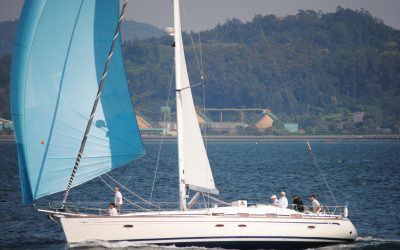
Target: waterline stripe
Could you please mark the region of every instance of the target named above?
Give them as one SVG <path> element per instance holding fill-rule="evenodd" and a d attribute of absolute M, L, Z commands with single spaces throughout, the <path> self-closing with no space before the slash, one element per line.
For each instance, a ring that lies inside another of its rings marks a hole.
<path fill-rule="evenodd" d="M 145 242 L 154 241 L 171 241 L 194 240 L 200 240 L 198 239 L 207 240 L 230 239 L 279 239 L 280 241 L 286 239 L 291 240 L 295 239 L 302 240 L 307 240 L 309 241 L 304 241 L 304 243 L 310 242 L 312 240 L 317 240 L 320 242 L 328 242 L 326 241 L 335 242 L 351 242 L 355 240 L 343 238 L 316 237 L 311 237 L 289 236 L 214 236 L 212 237 L 192 237 L 160 238 L 137 239 L 125 239 L 109 241 L 109 242 L 128 241 L 138 242 L 141 241 Z M 267 241 L 264 242 L 273 242 L 269 240 Z M 175 242 L 178 243 L 186 243 L 184 242 Z"/>

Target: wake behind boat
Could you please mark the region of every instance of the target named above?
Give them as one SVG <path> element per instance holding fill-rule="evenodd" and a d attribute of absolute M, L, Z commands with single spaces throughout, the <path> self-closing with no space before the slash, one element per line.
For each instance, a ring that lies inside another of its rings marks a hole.
<path fill-rule="evenodd" d="M 67 241 L 71 243 L 94 240 L 115 241 L 130 241 L 147 244 L 235 248 L 263 248 L 308 247 L 354 241 L 357 236 L 356 229 L 347 217 L 347 208 L 336 206 L 332 208 L 325 207 L 320 213 L 304 212 L 268 205 L 247 205 L 247 201 L 242 200 L 226 203 L 214 197 L 219 194 L 215 183 L 197 119 L 185 60 L 181 28 L 179 0 L 174 0 L 174 27 L 167 30 L 174 37 L 176 106 L 178 134 L 179 209 L 162 210 L 152 202 L 148 209 L 112 216 L 96 213 L 86 213 L 69 206 L 67 201 L 70 189 L 140 157 L 145 153 L 132 106 L 126 80 L 119 29 L 126 5 L 125 1 L 119 14 L 119 0 L 75 1 L 26 1 L 21 16 L 15 44 L 12 72 L 12 107 L 17 143 L 21 181 L 24 203 L 28 204 L 44 196 L 64 191 L 64 199 L 58 208 L 38 210 L 60 219 Z M 212 201 L 202 204 L 203 208 L 194 209 L 196 201 L 201 195 Z M 197 193 L 187 202 L 188 189 Z"/>

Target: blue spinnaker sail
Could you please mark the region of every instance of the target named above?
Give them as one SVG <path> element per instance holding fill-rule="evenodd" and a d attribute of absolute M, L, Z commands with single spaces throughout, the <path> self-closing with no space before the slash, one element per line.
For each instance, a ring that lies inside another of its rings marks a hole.
<path fill-rule="evenodd" d="M 13 52 L 11 84 L 12 113 L 17 144 L 21 182 L 24 203 L 28 204 L 41 197 L 65 190 L 80 146 L 102 75 L 119 17 L 119 0 L 26 0 L 21 15 Z M 144 154 L 144 148 L 139 132 L 128 88 L 122 52 L 121 40 L 118 39 L 101 98 L 91 128 L 81 162 L 72 186 L 78 185 L 140 157 Z"/>

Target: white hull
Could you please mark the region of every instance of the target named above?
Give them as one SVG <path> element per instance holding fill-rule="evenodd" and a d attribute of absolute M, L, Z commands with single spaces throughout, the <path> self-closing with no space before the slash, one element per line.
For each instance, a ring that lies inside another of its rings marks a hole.
<path fill-rule="evenodd" d="M 131 241 L 143 244 L 162 244 L 182 246 L 228 247 L 241 248 L 261 247 L 300 246 L 307 246 L 322 245 L 354 241 L 357 235 L 356 229 L 348 219 L 329 216 L 322 217 L 310 216 L 301 213 L 301 218 L 297 218 L 300 214 L 286 208 L 279 216 L 273 217 L 268 213 L 260 214 L 266 209 L 258 208 L 249 208 L 243 209 L 238 213 L 238 208 L 219 208 L 210 210 L 197 210 L 185 212 L 175 211 L 156 213 L 139 213 L 127 215 L 115 216 L 59 216 L 68 242 L 73 243 L 95 240 L 112 241 Z M 235 213 L 230 213 L 235 209 Z M 290 216 L 290 211 L 294 212 Z"/>

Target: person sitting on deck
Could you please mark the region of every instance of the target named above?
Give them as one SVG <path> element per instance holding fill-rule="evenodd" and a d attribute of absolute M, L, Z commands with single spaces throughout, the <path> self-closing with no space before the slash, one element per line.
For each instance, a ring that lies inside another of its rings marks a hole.
<path fill-rule="evenodd" d="M 288 206 L 288 201 L 286 197 L 286 194 L 283 190 L 280 194 L 280 197 L 278 203 L 278 207 L 283 208 L 287 208 Z"/>
<path fill-rule="evenodd" d="M 278 200 L 276 195 L 272 195 L 271 198 L 271 202 L 273 206 L 278 206 Z"/>
<path fill-rule="evenodd" d="M 108 212 L 110 216 L 114 216 L 118 215 L 118 212 L 116 208 L 115 207 L 115 203 L 111 202 L 109 205 L 109 207 Z"/>
<path fill-rule="evenodd" d="M 321 206 L 317 199 L 316 200 L 316 196 L 313 194 L 311 195 L 310 196 L 310 200 L 312 203 L 313 212 L 317 214 L 321 211 Z"/>
<path fill-rule="evenodd" d="M 301 198 L 297 193 L 293 198 L 292 206 L 292 210 L 293 209 L 299 212 L 304 212 L 305 209 L 304 206 L 303 202 Z"/>

